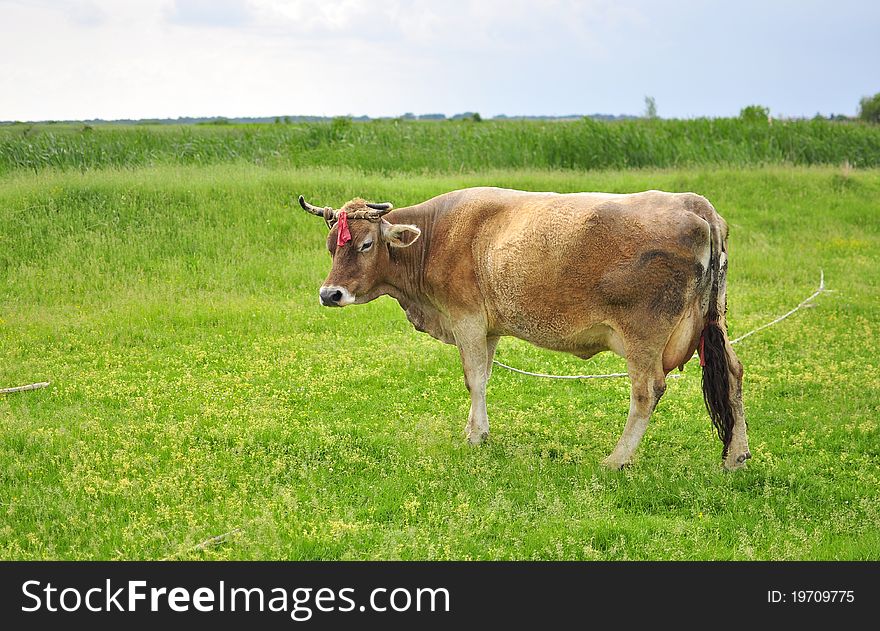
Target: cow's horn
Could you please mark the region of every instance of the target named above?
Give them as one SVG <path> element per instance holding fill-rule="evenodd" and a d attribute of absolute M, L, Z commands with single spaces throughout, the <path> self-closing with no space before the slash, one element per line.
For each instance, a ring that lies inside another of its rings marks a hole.
<path fill-rule="evenodd" d="M 373 211 L 368 213 L 368 218 L 377 218 L 381 217 L 392 210 L 394 206 L 390 203 L 386 202 L 384 203 L 366 203 L 365 205 Z"/>
<path fill-rule="evenodd" d="M 393 205 L 388 202 L 383 203 L 366 203 L 366 206 L 374 210 L 387 212 L 393 209 Z"/>
<path fill-rule="evenodd" d="M 328 222 L 332 221 L 335 217 L 335 212 L 332 208 L 328 207 L 321 208 L 313 205 L 305 201 L 303 195 L 300 195 L 298 199 L 299 203 L 304 210 L 310 213 L 324 218 Z"/>

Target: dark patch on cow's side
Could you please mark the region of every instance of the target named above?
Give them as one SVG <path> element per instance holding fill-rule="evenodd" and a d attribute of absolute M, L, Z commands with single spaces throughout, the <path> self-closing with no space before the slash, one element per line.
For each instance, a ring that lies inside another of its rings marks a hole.
<path fill-rule="evenodd" d="M 596 285 L 606 305 L 628 309 L 646 308 L 651 312 L 665 318 L 675 318 L 683 311 L 688 288 L 693 285 L 693 260 L 659 249 L 653 249 L 642 253 L 636 258 L 608 270 Z"/>
<path fill-rule="evenodd" d="M 643 274 L 648 287 L 649 303 L 651 311 L 664 316 L 675 316 L 681 313 L 684 307 L 684 295 L 688 287 L 689 275 L 688 270 L 689 266 L 685 260 L 671 252 L 655 249 L 643 253 L 639 259 L 639 273 Z"/>
<path fill-rule="evenodd" d="M 684 297 L 687 287 L 687 276 L 681 268 L 670 266 L 664 280 L 654 288 L 650 305 L 653 312 L 666 316 L 675 316 L 681 313 L 684 307 Z"/>
<path fill-rule="evenodd" d="M 661 250 L 651 250 L 642 254 L 639 259 L 639 266 L 645 266 L 652 262 L 653 260 L 658 259 L 663 259 L 667 260 L 673 256 L 669 253 Z"/>
<path fill-rule="evenodd" d="M 597 283 L 597 287 L 602 299 L 607 306 L 629 308 L 636 304 L 640 296 L 633 274 L 633 264 L 618 264 L 608 268 Z"/>

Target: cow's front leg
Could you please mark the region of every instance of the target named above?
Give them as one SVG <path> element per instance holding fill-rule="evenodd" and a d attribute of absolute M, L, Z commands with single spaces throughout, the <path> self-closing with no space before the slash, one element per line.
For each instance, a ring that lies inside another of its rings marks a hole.
<path fill-rule="evenodd" d="M 489 424 L 486 406 L 486 386 L 490 372 L 491 359 L 488 358 L 488 345 L 484 327 L 473 326 L 456 331 L 456 343 L 460 352 L 466 385 L 470 394 L 471 406 L 465 431 L 468 441 L 474 445 L 479 444 L 489 436 Z"/>

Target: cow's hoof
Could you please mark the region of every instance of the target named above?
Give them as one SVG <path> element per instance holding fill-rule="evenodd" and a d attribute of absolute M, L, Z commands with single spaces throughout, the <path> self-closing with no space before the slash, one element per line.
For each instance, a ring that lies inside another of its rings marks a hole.
<path fill-rule="evenodd" d="M 627 461 L 620 461 L 607 457 L 602 462 L 603 467 L 609 470 L 616 471 L 622 470 L 625 468 L 629 467 L 631 463 Z"/>
<path fill-rule="evenodd" d="M 744 467 L 746 461 L 752 457 L 751 452 L 747 450 L 734 456 L 733 454 L 729 455 L 725 460 L 723 464 L 725 470 L 729 471 L 733 471 Z"/>
<path fill-rule="evenodd" d="M 468 440 L 469 444 L 476 446 L 481 444 L 487 440 L 489 435 L 489 431 L 485 431 L 481 432 L 473 432 L 467 435 Z"/>

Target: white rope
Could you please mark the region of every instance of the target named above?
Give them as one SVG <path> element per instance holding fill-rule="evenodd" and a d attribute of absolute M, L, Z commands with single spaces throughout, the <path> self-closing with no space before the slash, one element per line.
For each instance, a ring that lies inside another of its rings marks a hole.
<path fill-rule="evenodd" d="M 749 337 L 784 320 L 803 308 L 809 306 L 815 298 L 821 294 L 833 291 L 825 288 L 824 279 L 824 271 L 820 269 L 820 283 L 818 289 L 791 310 L 769 322 L 762 325 L 732 340 L 730 344 L 736 344 Z M 510 371 L 530 376 L 554 379 L 591 379 L 628 377 L 628 373 L 624 372 L 586 375 L 556 375 L 526 371 L 509 366 L 496 360 L 492 360 L 494 364 Z M 672 374 L 667 378 L 676 378 L 682 375 Z M 692 360 L 697 357 L 696 353 L 688 361 Z"/>
<path fill-rule="evenodd" d="M 783 315 L 732 340 L 730 344 L 736 344 L 754 334 L 780 322 L 811 303 L 816 297 L 822 293 L 831 292 L 825 288 L 824 281 L 824 271 L 820 269 L 820 284 L 818 289 L 794 308 Z"/>
<path fill-rule="evenodd" d="M 51 384 L 48 382 L 41 382 L 22 386 L 7 388 L 0 389 L 0 394 L 8 394 L 28 391 L 43 388 L 48 386 Z"/>
<path fill-rule="evenodd" d="M 628 376 L 628 373 L 613 373 L 605 374 L 583 375 L 555 375 L 531 372 L 515 368 L 502 363 L 497 360 L 493 360 L 493 363 L 501 367 L 514 372 L 526 375 L 537 377 L 559 379 L 587 379 L 610 378 L 624 377 Z"/>

